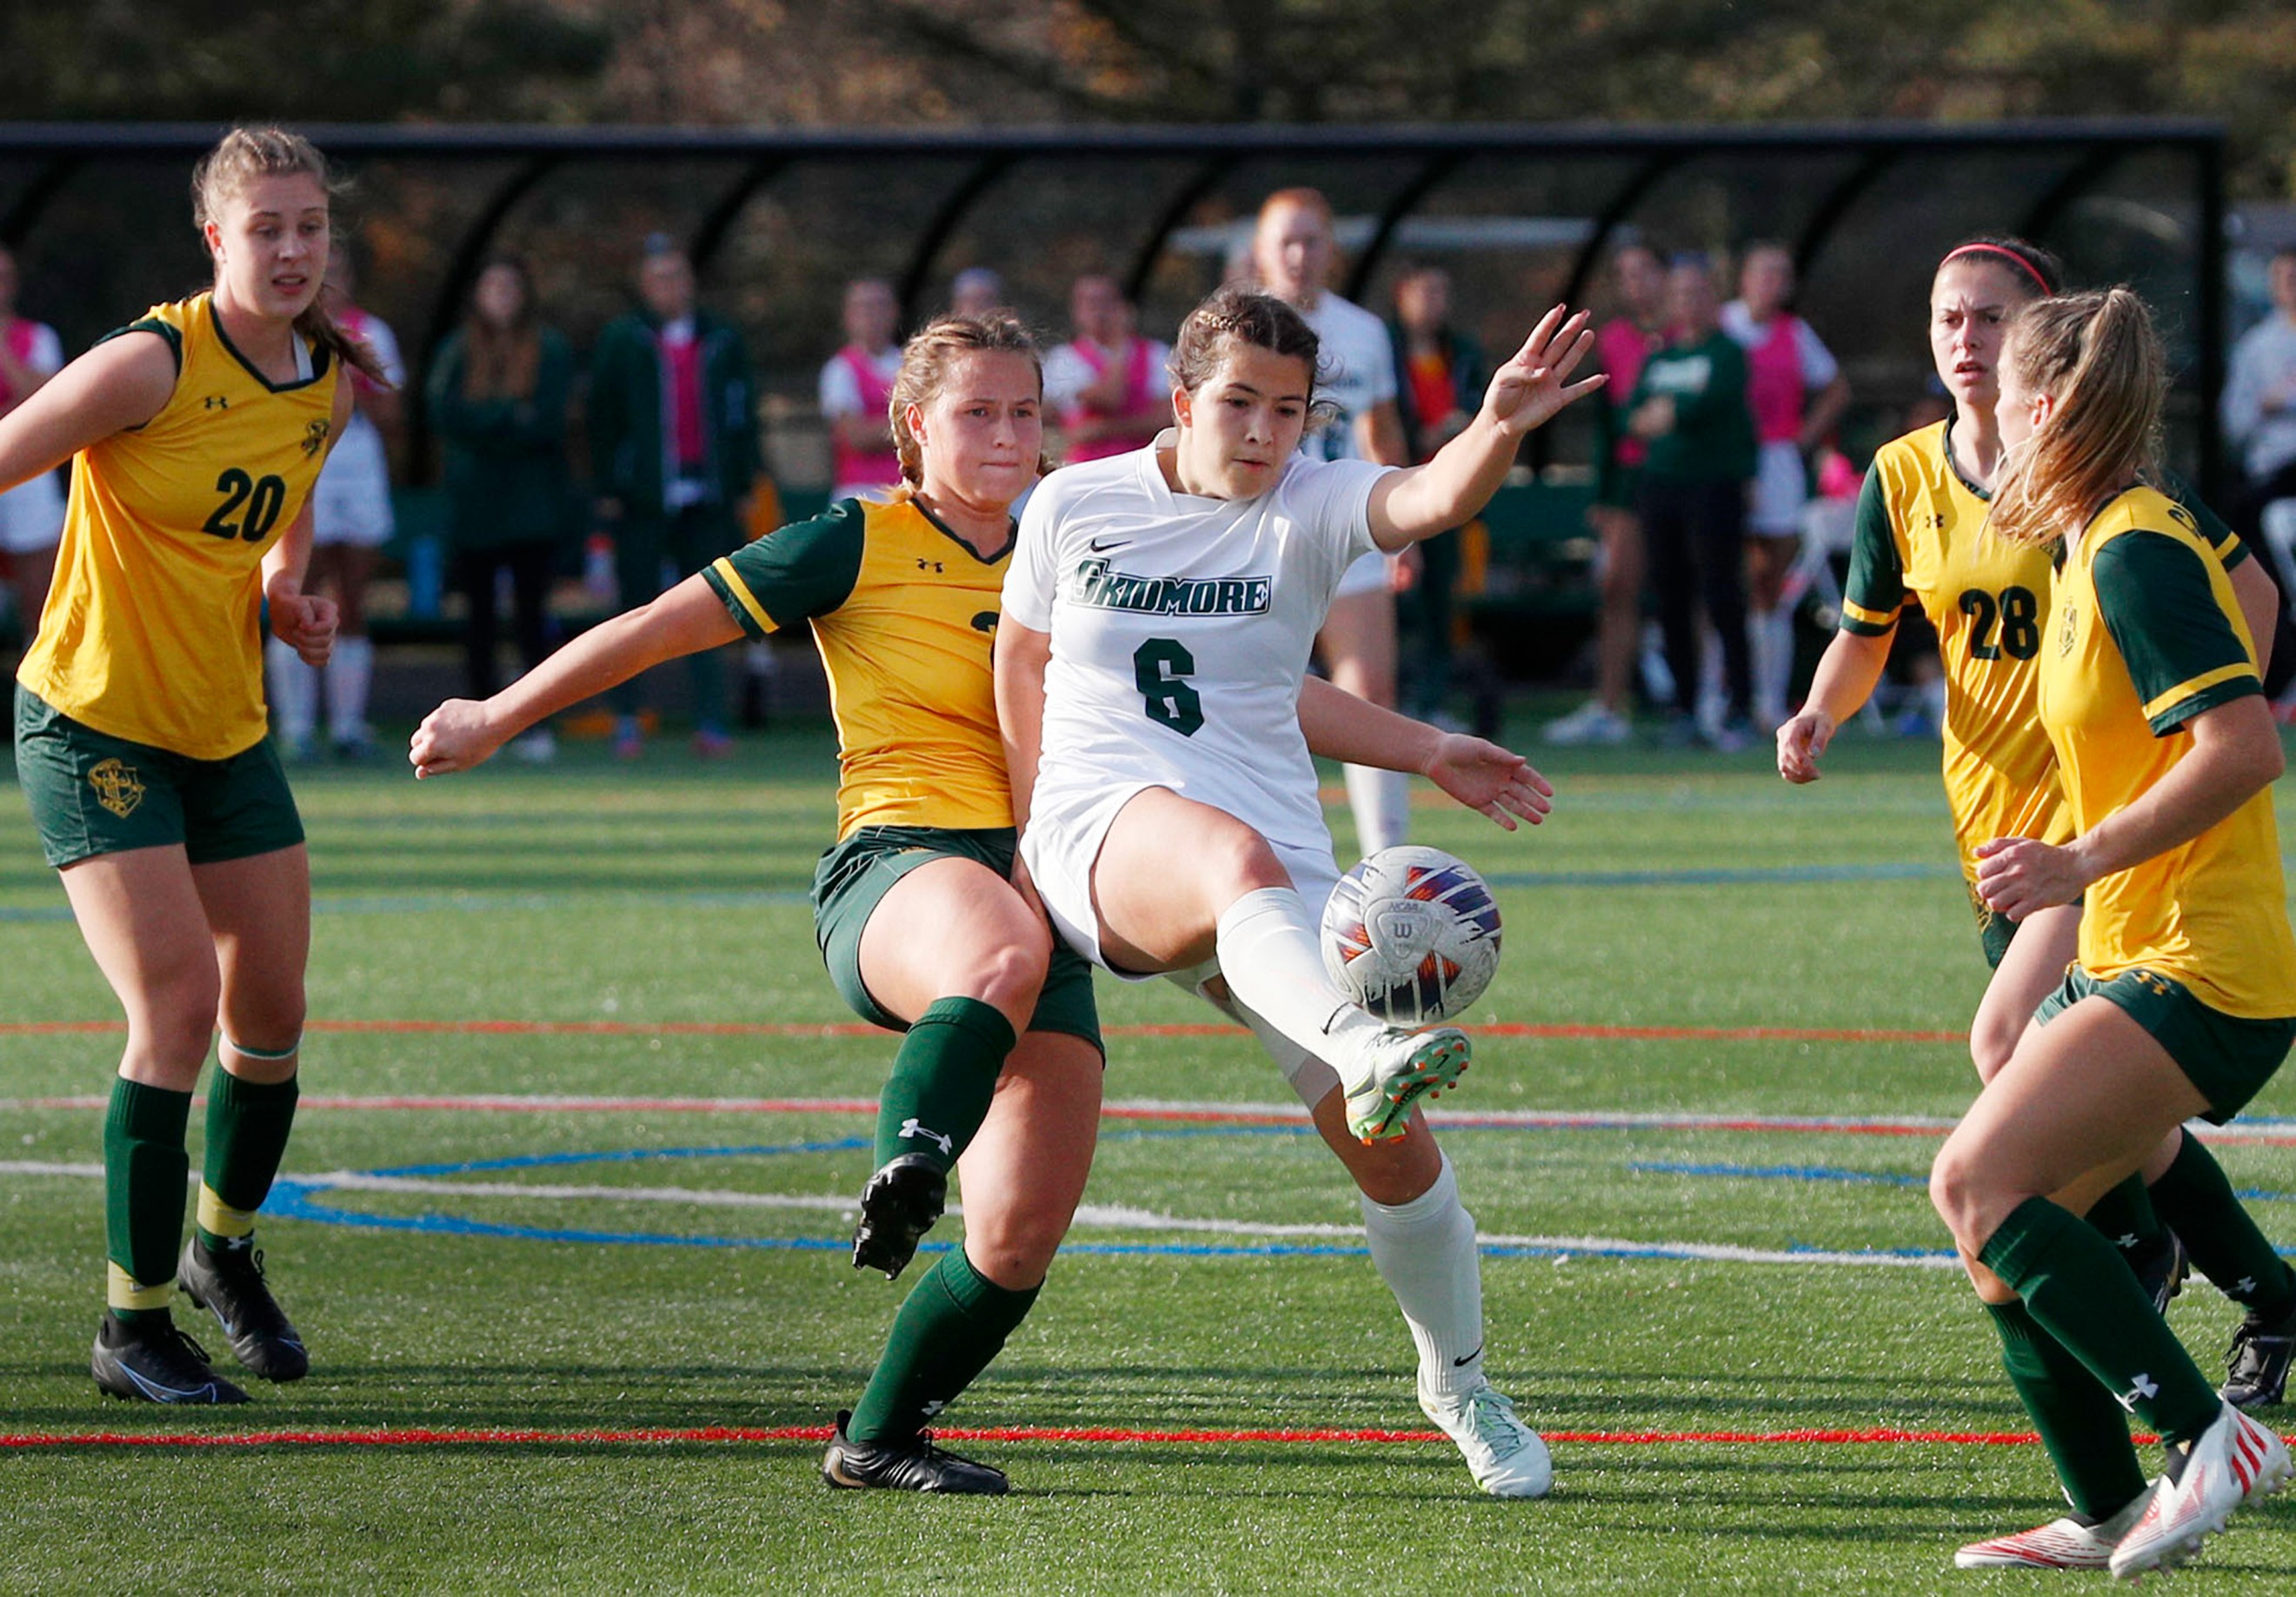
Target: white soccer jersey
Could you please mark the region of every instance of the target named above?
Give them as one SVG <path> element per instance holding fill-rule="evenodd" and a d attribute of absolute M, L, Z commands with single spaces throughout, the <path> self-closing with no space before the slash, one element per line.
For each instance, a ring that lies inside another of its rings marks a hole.
<path fill-rule="evenodd" d="M 1357 420 L 1380 404 L 1394 402 L 1398 391 L 1390 333 L 1378 316 L 1334 294 L 1324 293 L 1312 309 L 1300 312 L 1320 340 L 1316 397 L 1333 405 L 1337 414 L 1303 442 L 1301 453 L 1316 459 L 1336 460 L 1361 458 L 1355 427 Z"/>
<path fill-rule="evenodd" d="M 312 495 L 315 544 L 378 547 L 389 542 L 395 530 L 387 452 L 381 431 L 362 410 L 355 409 L 327 455 Z M 406 377 L 400 348 L 390 328 L 378 318 L 361 311 L 340 318 L 345 328 L 368 345 L 391 388 L 403 389 Z M 363 373 L 353 381 L 366 384 Z"/>
<path fill-rule="evenodd" d="M 1367 506 L 1373 483 L 1389 469 L 1364 462 L 1322 463 L 1294 457 L 1271 490 L 1251 500 L 1228 501 L 1177 494 L 1168 486 L 1154 447 L 1059 471 L 1041 483 L 1027 506 L 1003 595 L 1006 618 L 1051 636 L 1040 756 L 1027 839 L 1030 868 L 1070 941 L 1096 958 L 1087 875 L 1102 836 L 1126 798 L 1155 785 L 1235 815 L 1281 850 L 1330 856 L 1315 771 L 1298 718 L 1298 700 L 1312 647 L 1342 572 L 1373 545 Z"/>

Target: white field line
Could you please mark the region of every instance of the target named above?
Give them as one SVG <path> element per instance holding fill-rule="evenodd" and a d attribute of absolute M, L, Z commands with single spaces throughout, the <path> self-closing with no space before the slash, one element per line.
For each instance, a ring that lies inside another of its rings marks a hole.
<path fill-rule="evenodd" d="M 308 1192 L 348 1191 L 530 1200 L 666 1203 L 705 1208 L 794 1210 L 851 1214 L 852 1201 L 840 1195 L 758 1193 L 718 1189 L 457 1181 L 340 1172 L 280 1178 Z M 1952 1268 L 1953 1259 L 1932 1255 L 1840 1250 L 1783 1250 L 1721 1244 L 1650 1241 L 1617 1238 L 1479 1233 L 1480 1246 L 1570 1255 L 1624 1256 L 1740 1263 Z M 1361 1241 L 1360 1224 L 1256 1223 L 1175 1216 L 1122 1205 L 1086 1205 L 1078 1210 L 1073 1227 L 1083 1230 L 1219 1236 L 1263 1241 Z M 0 1161 L 0 1175 L 102 1178 L 101 1165 Z"/>

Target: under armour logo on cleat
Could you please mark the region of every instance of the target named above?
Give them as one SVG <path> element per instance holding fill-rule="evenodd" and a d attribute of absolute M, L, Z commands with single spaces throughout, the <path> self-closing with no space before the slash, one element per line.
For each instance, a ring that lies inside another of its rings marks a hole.
<path fill-rule="evenodd" d="M 898 1136 L 903 1139 L 917 1138 L 936 1142 L 945 1157 L 953 1156 L 953 1138 L 922 1126 L 918 1119 L 913 1117 L 905 1120 L 898 1132 Z"/>
<path fill-rule="evenodd" d="M 2129 1392 L 2119 1396 L 2117 1399 L 2124 1409 L 2133 1413 L 2137 1402 L 2157 1396 L 2161 1388 L 2145 1372 L 2139 1372 L 2134 1379 Z"/>

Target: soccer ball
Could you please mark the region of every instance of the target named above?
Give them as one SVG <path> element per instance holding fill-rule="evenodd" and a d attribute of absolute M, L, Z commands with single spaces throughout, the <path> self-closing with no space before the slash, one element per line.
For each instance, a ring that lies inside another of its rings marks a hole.
<path fill-rule="evenodd" d="M 1397 1027 L 1423 1027 L 1464 1011 L 1484 993 L 1496 971 L 1501 944 L 1500 916 L 1488 885 L 1474 870 L 1447 852 L 1423 846 L 1406 845 L 1380 850 L 1342 875 L 1326 905 L 1322 920 L 1322 944 L 1327 970 L 1342 993 L 1370 1013 Z"/>

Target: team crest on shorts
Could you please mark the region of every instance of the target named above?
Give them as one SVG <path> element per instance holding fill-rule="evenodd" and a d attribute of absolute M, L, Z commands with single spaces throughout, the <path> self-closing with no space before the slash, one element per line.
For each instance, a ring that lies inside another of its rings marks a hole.
<path fill-rule="evenodd" d="M 139 807 L 146 790 L 135 769 L 114 757 L 100 761 L 87 773 L 87 782 L 95 790 L 101 807 L 124 820 Z"/>
<path fill-rule="evenodd" d="M 325 447 L 332 430 L 331 420 L 314 420 L 308 424 L 300 446 L 307 458 L 316 456 Z"/>

